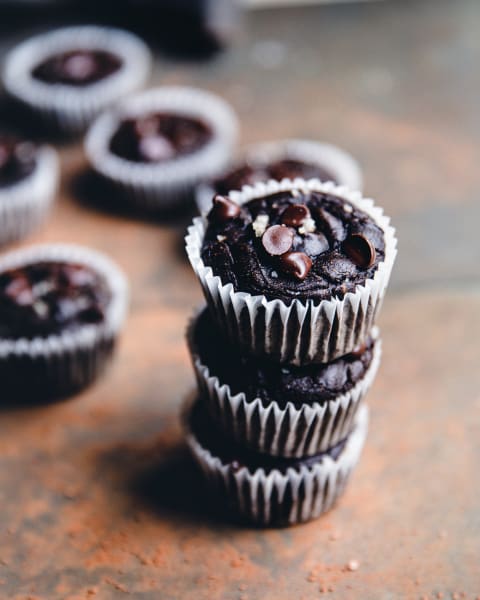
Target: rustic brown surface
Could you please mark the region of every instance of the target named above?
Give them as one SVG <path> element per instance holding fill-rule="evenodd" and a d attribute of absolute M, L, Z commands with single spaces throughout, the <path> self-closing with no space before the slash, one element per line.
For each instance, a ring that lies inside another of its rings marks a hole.
<path fill-rule="evenodd" d="M 380 324 L 384 335 L 384 362 L 369 399 L 372 407 L 371 431 L 361 464 L 337 509 L 316 522 L 286 530 L 262 531 L 236 528 L 212 514 L 182 446 L 177 416 L 180 403 L 194 385 L 183 337 L 186 318 L 202 296 L 182 252 L 183 223 L 149 223 L 96 211 L 76 200 L 70 183 L 86 167 L 79 146 L 62 147 L 64 184 L 52 219 L 43 232 L 28 241 L 76 241 L 107 251 L 126 269 L 132 283 L 132 312 L 112 368 L 94 387 L 62 404 L 26 410 L 5 410 L 0 413 L 0 598 L 71 599 L 124 597 L 170 600 L 286 600 L 328 597 L 349 599 L 474 598 L 480 595 L 480 487 L 477 464 L 480 458 L 479 294 L 478 189 L 480 183 L 478 33 L 480 7 L 477 1 L 405 2 L 257 14 L 235 50 L 212 65 L 197 67 L 158 62 L 157 81 L 197 84 L 223 93 L 236 107 L 243 121 L 243 142 L 288 135 L 324 138 L 349 148 L 364 164 L 368 191 L 387 207 L 399 229 L 400 255 Z M 272 39 L 283 44 L 278 66 L 267 68 L 258 64 L 259 42 Z M 357 570 L 348 570 L 349 561 L 359 561 Z"/>

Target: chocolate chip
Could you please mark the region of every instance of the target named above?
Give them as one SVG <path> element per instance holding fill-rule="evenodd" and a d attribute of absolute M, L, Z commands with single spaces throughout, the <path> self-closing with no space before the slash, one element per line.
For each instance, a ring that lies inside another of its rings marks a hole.
<path fill-rule="evenodd" d="M 139 140 L 139 153 L 147 162 L 159 162 L 173 158 L 175 154 L 175 149 L 168 139 L 160 135 L 145 136 Z"/>
<path fill-rule="evenodd" d="M 282 223 L 288 226 L 297 227 L 301 225 L 305 219 L 310 218 L 310 212 L 307 206 L 303 204 L 292 204 L 286 208 L 282 215 Z"/>
<path fill-rule="evenodd" d="M 266 229 L 262 237 L 262 243 L 266 251 L 272 256 L 279 256 L 284 254 L 290 250 L 293 244 L 294 235 L 294 231 L 284 225 L 275 225 Z"/>
<path fill-rule="evenodd" d="M 304 280 L 310 272 L 312 265 L 312 261 L 309 256 L 301 252 L 290 252 L 283 255 L 280 260 L 281 267 L 284 272 L 299 280 Z"/>
<path fill-rule="evenodd" d="M 324 232 L 331 241 L 342 241 L 345 239 L 346 235 L 345 229 L 341 220 L 322 208 L 318 207 L 313 211 L 318 228 Z"/>
<path fill-rule="evenodd" d="M 376 255 L 375 247 L 373 245 L 367 237 L 360 233 L 354 233 L 347 238 L 343 244 L 343 250 L 352 261 L 360 268 L 367 269 L 373 265 L 375 261 Z"/>
<path fill-rule="evenodd" d="M 230 200 L 228 197 L 216 194 L 213 199 L 213 207 L 210 213 L 210 217 L 217 222 L 222 222 L 237 218 L 240 214 L 241 210 L 239 205 Z"/>

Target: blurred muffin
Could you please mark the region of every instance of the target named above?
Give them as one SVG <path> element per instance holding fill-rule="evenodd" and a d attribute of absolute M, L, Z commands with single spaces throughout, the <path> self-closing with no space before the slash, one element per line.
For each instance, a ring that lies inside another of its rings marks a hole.
<path fill-rule="evenodd" d="M 92 168 L 119 191 L 127 202 L 135 206 L 152 210 L 159 210 L 180 206 L 193 199 L 193 190 L 200 181 L 217 176 L 229 161 L 237 133 L 237 120 L 232 110 L 226 102 L 206 91 L 184 87 L 159 87 L 134 96 L 99 117 L 91 127 L 86 138 L 85 149 Z"/>
<path fill-rule="evenodd" d="M 363 182 L 360 167 L 353 157 L 341 149 L 329 144 L 306 140 L 286 139 L 283 140 L 254 144 L 247 148 L 242 159 L 235 161 L 220 177 L 199 185 L 196 191 L 196 204 L 200 214 L 205 214 L 210 210 L 214 194 L 227 194 L 233 190 L 241 190 L 244 185 L 252 186 L 260 182 L 266 182 L 271 179 L 279 181 L 286 178 L 293 180 L 297 178 L 308 179 L 317 178 L 323 181 L 332 181 L 338 185 L 344 185 L 353 190 L 361 190 Z"/>
<path fill-rule="evenodd" d="M 6 134 L 0 134 L 0 246 L 22 239 L 42 224 L 49 214 L 58 184 L 59 172 L 58 159 L 56 153 L 52 148 L 45 146 L 37 146 L 31 142 Z"/>
<path fill-rule="evenodd" d="M 66 396 L 86 386 L 98 376 L 110 357 L 125 317 L 127 304 L 127 284 L 124 276 L 114 263 L 98 252 L 77 246 L 52 244 L 36 246 L 8 253 L 0 258 L 0 376 L 4 384 L 4 397 L 5 401 L 26 400 L 32 402 Z"/>
<path fill-rule="evenodd" d="M 12 49 L 6 57 L 3 73 L 3 83 L 8 94 L 42 121 L 45 126 L 70 134 L 82 133 L 96 116 L 108 106 L 144 85 L 150 72 L 151 58 L 149 50 L 139 38 L 125 31 L 97 26 L 77 26 L 64 28 L 32 37 Z"/>

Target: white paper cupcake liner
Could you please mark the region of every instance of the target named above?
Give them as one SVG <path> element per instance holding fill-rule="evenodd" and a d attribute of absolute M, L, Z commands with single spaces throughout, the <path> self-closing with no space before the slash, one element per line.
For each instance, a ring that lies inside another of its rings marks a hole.
<path fill-rule="evenodd" d="M 57 154 L 52 148 L 45 146 L 38 149 L 36 157 L 36 164 L 32 173 L 20 181 L 5 187 L 0 188 L 0 246 L 22 239 L 34 230 L 43 224 L 50 212 L 58 185 L 59 175 L 59 166 Z"/>
<path fill-rule="evenodd" d="M 337 460 L 327 455 L 320 458 L 318 462 L 309 467 L 304 465 L 294 468 L 288 468 L 285 474 L 276 469 L 266 472 L 262 467 L 252 472 L 246 467 L 236 468 L 230 463 L 223 463 L 221 459 L 202 446 L 191 431 L 187 431 L 187 441 L 195 459 L 200 466 L 209 483 L 220 496 L 225 498 L 233 510 L 250 523 L 262 526 L 292 525 L 316 518 L 330 509 L 343 492 L 349 478 L 359 459 L 366 438 L 368 427 L 368 408 L 364 404 L 358 412 L 355 426 Z"/>
<path fill-rule="evenodd" d="M 161 87 L 147 91 L 128 99 L 113 110 L 105 113 L 96 120 L 88 132 L 85 143 L 85 151 L 93 169 L 118 189 L 127 200 L 140 207 L 152 210 L 175 207 L 192 199 L 194 186 L 201 180 L 214 177 L 221 172 L 229 160 L 237 135 L 237 120 L 233 111 L 224 100 L 206 91 L 185 87 Z M 160 163 L 145 163 L 130 161 L 115 155 L 109 148 L 110 140 L 123 119 L 142 116 L 155 111 L 170 111 L 176 114 L 200 119 L 212 129 L 212 138 L 204 147 L 189 155 Z"/>
<path fill-rule="evenodd" d="M 341 197 L 369 215 L 384 232 L 385 244 L 385 260 L 378 265 L 374 277 L 357 286 L 355 292 L 348 292 L 343 299 L 335 298 L 319 302 L 294 300 L 288 306 L 280 300 L 267 300 L 265 296 L 236 291 L 231 283 L 222 284 L 220 277 L 214 275 L 211 267 L 205 265 L 201 257 L 201 251 L 207 224 L 205 218 L 197 217 L 189 228 L 186 238 L 186 252 L 202 287 L 213 318 L 231 342 L 256 355 L 267 356 L 279 362 L 297 365 L 329 362 L 338 357 L 351 352 L 364 342 L 374 323 L 387 286 L 397 251 L 395 233 L 382 209 L 374 205 L 373 200 L 362 197 L 360 193 L 351 191 L 342 186 L 336 186 L 331 182 L 322 183 L 315 179 L 307 181 L 299 179 L 292 181 L 286 179 L 280 182 L 270 181 L 266 184 L 260 183 L 252 187 L 246 185 L 241 192 L 231 192 L 229 196 L 235 202 L 242 204 L 258 197 L 296 188 L 330 193 Z"/>
<path fill-rule="evenodd" d="M 284 407 L 274 401 L 265 406 L 260 398 L 248 399 L 244 392 L 233 394 L 231 388 L 210 371 L 208 365 L 202 362 L 195 339 L 195 327 L 198 316 L 190 321 L 187 331 L 187 340 L 199 388 L 200 396 L 212 418 L 228 437 L 257 452 L 284 457 L 300 457 L 314 455 L 327 450 L 346 438 L 353 429 L 355 419 L 362 400 L 373 382 L 379 367 L 381 355 L 381 345 L 378 328 L 374 327 L 370 335 L 375 341 L 371 363 L 362 378 L 348 391 L 332 400 L 320 403 L 316 402 L 298 407 L 289 401 Z"/>
<path fill-rule="evenodd" d="M 353 190 L 363 191 L 363 179 L 360 167 L 356 160 L 349 154 L 343 150 L 333 145 L 310 140 L 292 139 L 281 140 L 254 144 L 246 148 L 242 159 L 227 167 L 227 171 L 240 166 L 246 162 L 252 165 L 267 165 L 272 162 L 285 159 L 291 159 L 319 165 L 333 176 L 338 185 L 344 185 Z M 207 214 L 211 208 L 215 191 L 211 183 L 205 182 L 198 186 L 195 193 L 197 209 L 201 215 Z"/>
<path fill-rule="evenodd" d="M 8 382 L 4 390 L 4 398 L 8 395 L 7 401 L 15 400 L 17 393 L 24 400 L 24 389 L 42 399 L 65 395 L 86 386 L 100 373 L 111 355 L 114 344 L 125 319 L 128 302 L 128 285 L 124 274 L 108 257 L 96 251 L 79 246 L 67 244 L 46 244 L 33 246 L 8 253 L 0 257 L 0 272 L 40 261 L 61 261 L 84 264 L 103 276 L 111 293 L 111 300 L 105 311 L 105 318 L 101 323 L 84 325 L 72 330 L 44 337 L 12 339 L 0 338 L 0 376 L 3 382 Z M 28 399 L 35 402 L 36 396 Z"/>
<path fill-rule="evenodd" d="M 12 49 L 6 58 L 3 73 L 3 83 L 8 94 L 30 110 L 47 125 L 69 134 L 82 133 L 99 113 L 113 103 L 143 86 L 148 78 L 151 67 L 151 55 L 146 45 L 136 36 L 128 32 L 112 28 L 93 26 L 74 26 L 49 32 L 30 38 Z M 117 71 L 101 80 L 85 86 L 71 86 L 64 84 L 51 84 L 37 80 L 32 75 L 33 68 L 52 55 L 76 49 L 101 50 L 111 52 L 122 59 L 122 64 Z"/>

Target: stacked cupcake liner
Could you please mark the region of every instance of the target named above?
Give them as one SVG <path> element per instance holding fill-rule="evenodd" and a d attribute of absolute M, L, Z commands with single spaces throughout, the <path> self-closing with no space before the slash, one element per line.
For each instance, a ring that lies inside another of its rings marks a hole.
<path fill-rule="evenodd" d="M 188 326 L 187 340 L 198 385 L 201 408 L 208 412 L 212 425 L 222 431 L 226 439 L 250 451 L 283 459 L 292 459 L 293 466 L 283 469 L 251 469 L 215 456 L 196 436 L 187 419 L 187 441 L 196 460 L 216 491 L 236 513 L 251 523 L 262 526 L 289 525 L 313 519 L 331 508 L 342 493 L 349 477 L 359 459 L 368 430 L 368 409 L 363 400 L 375 377 L 380 363 L 381 345 L 378 329 L 374 325 L 389 279 L 396 253 L 395 233 L 383 211 L 359 193 L 315 179 L 273 182 L 244 187 L 241 192 L 230 192 L 230 199 L 240 204 L 262 196 L 293 189 L 331 193 L 344 199 L 369 215 L 383 231 L 385 243 L 385 260 L 379 264 L 373 277 L 340 300 L 336 298 L 318 303 L 294 301 L 288 306 L 279 300 L 271 300 L 235 290 L 231 284 L 224 285 L 202 261 L 201 250 L 207 224 L 204 218 L 196 218 L 186 237 L 187 254 L 203 289 L 212 319 L 225 341 L 252 357 L 257 356 L 295 367 L 330 362 L 355 350 L 370 337 L 374 340 L 372 360 L 365 373 L 350 390 L 331 400 L 297 406 L 247 397 L 245 392 L 236 393 L 203 362 L 195 340 L 195 327 L 198 317 L 194 317 Z M 345 444 L 335 460 L 328 452 L 340 443 Z M 310 457 L 307 465 L 300 462 Z"/>

